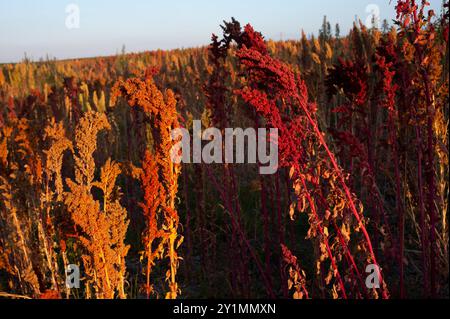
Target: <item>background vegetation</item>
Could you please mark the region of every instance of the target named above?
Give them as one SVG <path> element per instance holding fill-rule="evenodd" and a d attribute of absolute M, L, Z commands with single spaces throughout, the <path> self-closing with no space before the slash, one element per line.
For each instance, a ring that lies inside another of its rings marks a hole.
<path fill-rule="evenodd" d="M 302 36 L 298 41 L 265 41 L 249 24 L 243 28 L 236 20 L 224 24 L 222 37 L 213 36 L 210 47 L 120 55 L 112 57 L 65 61 L 26 62 L 0 65 L 0 291 L 0 295 L 39 298 L 190 298 L 226 297 L 239 298 L 404 298 L 449 297 L 448 230 L 448 63 L 449 53 L 448 0 L 440 17 L 427 10 L 426 2 L 398 0 L 396 25 L 381 30 L 355 24 L 349 35 L 340 37 L 338 25 L 333 29 L 325 19 L 318 38 Z M 193 119 L 201 119 L 204 127 L 277 127 L 280 132 L 280 170 L 273 176 L 258 175 L 258 165 L 174 164 L 170 161 L 171 129 L 179 127 L 191 128 Z M 69 263 L 81 266 L 82 288 L 69 290 L 65 285 L 65 269 Z M 365 282 L 367 264 L 380 264 L 383 281 L 380 289 L 367 289 Z"/>

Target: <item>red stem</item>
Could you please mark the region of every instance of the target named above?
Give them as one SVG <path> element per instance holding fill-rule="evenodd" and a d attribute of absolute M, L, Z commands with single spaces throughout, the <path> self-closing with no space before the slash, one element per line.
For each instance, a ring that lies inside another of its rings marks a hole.
<path fill-rule="evenodd" d="M 320 219 L 315 208 L 315 205 L 307 189 L 307 186 L 303 176 L 300 175 L 300 179 L 305 190 L 307 190 L 305 193 L 314 217 L 317 223 L 317 227 L 321 236 L 324 240 L 328 256 L 330 259 L 333 268 L 335 272 L 335 275 L 339 283 L 341 290 L 343 298 L 347 300 L 346 290 L 339 271 L 335 261 L 334 255 L 333 257 L 329 244 L 327 236 L 325 236 L 321 223 Z"/>
<path fill-rule="evenodd" d="M 330 159 L 334 169 L 339 177 L 339 181 L 341 185 L 345 192 L 349 206 L 361 229 L 363 233 L 367 243 L 371 258 L 373 263 L 378 266 L 374 252 L 370 237 L 361 219 L 353 201 L 352 196 L 345 182 L 345 179 L 340 168 L 338 166 L 335 157 L 329 149 L 325 141 L 322 133 L 319 129 L 316 123 L 312 118 L 303 100 L 297 95 L 297 99 L 301 107 L 305 113 L 316 134 Z M 383 279 L 378 267 L 377 268 L 377 275 L 381 283 L 383 283 Z M 388 299 L 387 291 L 383 288 L 382 293 L 383 298 Z"/>

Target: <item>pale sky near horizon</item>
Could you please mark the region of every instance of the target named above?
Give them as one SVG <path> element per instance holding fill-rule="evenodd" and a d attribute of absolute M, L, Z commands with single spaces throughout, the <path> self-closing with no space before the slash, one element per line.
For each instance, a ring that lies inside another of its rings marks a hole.
<path fill-rule="evenodd" d="M 62 1 L 48 0 L 0 0 L 0 63 L 15 62 L 22 60 L 25 55 L 34 60 L 48 56 L 59 59 L 86 57 L 117 54 L 124 44 L 127 52 L 200 46 L 208 44 L 212 33 L 220 34 L 219 24 L 234 17 L 243 24 L 250 23 L 268 39 L 296 39 L 300 37 L 300 30 L 304 29 L 307 34 L 317 34 L 322 24 L 323 16 L 326 15 L 334 30 L 335 23 L 339 23 L 342 34 L 346 34 L 357 16 L 364 22 L 370 12 L 366 12 L 367 7 L 373 4 L 378 6 L 381 20 L 386 19 L 391 22 L 394 17 L 396 0 L 261 0 L 167 0 L 163 1 L 147 0 L 66 0 Z M 72 3 L 77 5 L 80 11 L 79 28 L 69 29 L 66 25 L 67 16 L 66 7 Z M 443 0 L 430 0 L 432 8 L 439 12 Z"/>

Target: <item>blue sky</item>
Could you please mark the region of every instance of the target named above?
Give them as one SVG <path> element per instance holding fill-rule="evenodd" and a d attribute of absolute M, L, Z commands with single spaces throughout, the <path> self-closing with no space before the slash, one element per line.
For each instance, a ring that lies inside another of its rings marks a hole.
<path fill-rule="evenodd" d="M 268 38 L 277 40 L 299 38 L 301 28 L 308 34 L 317 33 L 322 23 L 323 16 L 326 14 L 332 26 L 339 22 L 343 34 L 350 29 L 356 15 L 364 21 L 369 14 L 365 11 L 368 5 L 373 4 L 379 6 L 381 19 L 393 20 L 395 0 L 390 5 L 388 0 L 223 0 L 219 1 L 213 0 L 89 0 L 0 0 L 0 63 L 20 61 L 26 52 L 29 58 L 38 59 L 47 55 L 60 59 L 115 54 L 125 45 L 127 52 L 188 47 L 208 44 L 212 32 L 220 33 L 219 26 L 224 19 L 228 20 L 233 16 L 242 23 L 250 23 Z M 65 22 L 67 17 L 66 6 L 72 3 L 78 5 L 80 12 L 80 27 L 76 29 L 68 29 Z M 432 7 L 439 10 L 442 0 L 431 0 Z"/>

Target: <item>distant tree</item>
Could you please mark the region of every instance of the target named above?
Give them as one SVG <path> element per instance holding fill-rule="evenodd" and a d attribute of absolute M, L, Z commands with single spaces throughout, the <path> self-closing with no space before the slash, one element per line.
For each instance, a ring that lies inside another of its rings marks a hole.
<path fill-rule="evenodd" d="M 322 43 L 329 40 L 331 37 L 331 28 L 330 24 L 327 20 L 327 16 L 325 15 L 323 19 L 323 23 L 321 28 L 319 32 L 319 39 Z"/>
<path fill-rule="evenodd" d="M 383 20 L 382 29 L 383 33 L 387 33 L 389 30 L 389 25 L 387 20 L 385 19 Z"/>
<path fill-rule="evenodd" d="M 339 39 L 340 37 L 340 27 L 338 23 L 336 23 L 335 30 L 335 35 L 336 39 Z"/>

